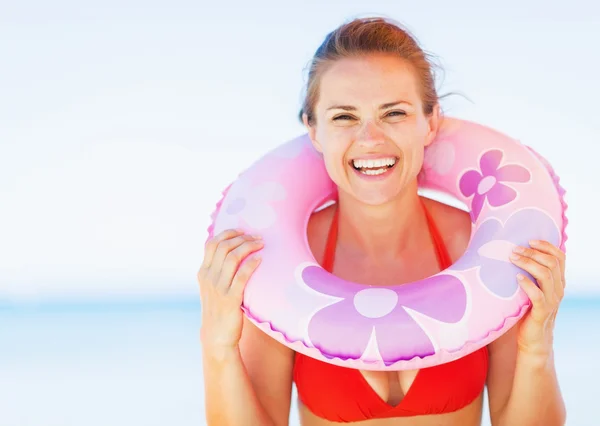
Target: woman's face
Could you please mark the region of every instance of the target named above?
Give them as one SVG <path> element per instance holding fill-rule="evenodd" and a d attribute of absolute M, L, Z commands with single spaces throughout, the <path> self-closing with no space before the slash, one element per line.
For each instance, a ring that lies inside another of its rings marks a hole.
<path fill-rule="evenodd" d="M 314 146 L 323 154 L 326 167 L 330 176 L 340 189 L 360 201 L 370 205 L 383 204 L 396 198 L 407 185 L 414 182 L 422 166 L 424 150 L 434 139 L 438 121 L 438 107 L 429 117 L 424 114 L 417 80 L 409 63 L 391 55 L 378 54 L 355 58 L 347 58 L 336 61 L 322 74 L 318 99 L 314 109 L 315 121 L 311 127 L 304 119 Z"/>

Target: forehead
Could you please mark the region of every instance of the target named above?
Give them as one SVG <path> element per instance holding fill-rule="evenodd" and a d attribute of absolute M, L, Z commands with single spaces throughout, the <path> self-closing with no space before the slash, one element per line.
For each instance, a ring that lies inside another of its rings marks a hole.
<path fill-rule="evenodd" d="M 354 102 L 358 103 L 365 102 L 369 103 L 386 102 L 393 98 L 393 100 L 401 99 L 413 102 L 419 102 L 419 89 L 413 68 L 410 63 L 400 58 L 389 55 L 380 54 L 361 57 L 345 58 L 335 61 L 324 72 L 321 77 L 319 92 L 320 103 L 337 102 Z"/>

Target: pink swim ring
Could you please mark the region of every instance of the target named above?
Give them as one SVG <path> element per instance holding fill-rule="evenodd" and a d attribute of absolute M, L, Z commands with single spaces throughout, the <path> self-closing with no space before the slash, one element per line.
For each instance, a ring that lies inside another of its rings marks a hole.
<path fill-rule="evenodd" d="M 490 128 L 467 121 L 446 117 L 434 142 L 426 149 L 423 170 L 419 177 L 419 188 L 446 194 L 466 205 L 472 219 L 471 238 L 466 252 L 449 268 L 420 281 L 384 287 L 367 286 L 343 280 L 322 269 L 316 261 L 307 242 L 307 224 L 311 213 L 335 198 L 336 188 L 327 173 L 321 156 L 313 147 L 307 135 L 300 136 L 267 153 L 239 176 L 225 191 L 212 216 L 208 238 L 228 228 L 240 228 L 263 236 L 262 262 L 247 284 L 242 308 L 248 318 L 262 330 L 286 346 L 311 357 L 340 366 L 366 370 L 399 370 L 424 368 L 452 361 L 470 353 L 498 338 L 515 324 L 530 308 L 530 300 L 517 284 L 516 275 L 520 271 L 507 259 L 513 246 L 526 244 L 530 239 L 544 239 L 564 249 L 566 224 L 564 192 L 552 167 L 540 155 L 518 141 Z"/>

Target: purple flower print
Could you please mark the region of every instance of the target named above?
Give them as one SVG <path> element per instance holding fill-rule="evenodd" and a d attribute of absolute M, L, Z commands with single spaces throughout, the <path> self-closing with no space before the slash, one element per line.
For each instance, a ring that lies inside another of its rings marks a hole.
<path fill-rule="evenodd" d="M 503 154 L 501 150 L 490 150 L 483 154 L 480 160 L 480 168 L 481 172 L 477 170 L 470 170 L 464 173 L 460 179 L 459 185 L 461 193 L 466 197 L 470 197 L 474 195 L 471 208 L 472 214 L 471 213 L 472 221 L 475 222 L 481 212 L 485 199 L 492 206 L 497 207 L 507 204 L 515 199 L 517 194 L 515 190 L 500 182 L 528 182 L 531 176 L 529 171 L 525 168 L 516 164 L 511 164 L 499 167 L 502 160 Z"/>
<path fill-rule="evenodd" d="M 239 227 L 242 221 L 251 227 L 257 230 L 265 230 L 274 224 L 277 220 L 277 215 L 276 211 L 271 204 L 274 201 L 280 201 L 286 199 L 286 190 L 280 183 L 268 181 L 260 183 L 256 185 L 252 185 L 243 180 L 238 180 L 230 189 L 224 202 L 216 221 L 215 234 L 225 229 L 231 229 Z"/>
<path fill-rule="evenodd" d="M 450 269 L 462 271 L 480 266 L 479 275 L 483 285 L 496 295 L 502 297 L 509 297 L 515 294 L 518 288 L 516 274 L 520 272 L 532 279 L 530 275 L 510 262 L 509 256 L 515 246 L 523 246 L 528 247 L 528 241 L 534 239 L 546 240 L 553 244 L 558 245 L 560 238 L 559 230 L 553 220 L 544 212 L 534 209 L 524 209 L 513 214 L 504 225 L 497 219 L 491 218 L 482 223 L 476 231 L 466 252 Z"/>
<path fill-rule="evenodd" d="M 329 358 L 338 357 L 342 359 L 359 359 L 366 350 L 373 330 L 379 352 L 386 366 L 398 361 L 411 359 L 415 356 L 423 357 L 435 353 L 434 347 L 428 336 L 404 308 L 408 308 L 441 321 L 451 323 L 459 321 L 464 315 L 466 307 L 466 290 L 458 279 L 449 275 L 438 275 L 423 281 L 390 287 L 377 287 L 350 283 L 336 277 L 317 266 L 308 266 L 302 272 L 302 279 L 312 290 L 342 299 L 320 310 L 313 315 L 308 324 L 308 335 L 313 345 Z"/>

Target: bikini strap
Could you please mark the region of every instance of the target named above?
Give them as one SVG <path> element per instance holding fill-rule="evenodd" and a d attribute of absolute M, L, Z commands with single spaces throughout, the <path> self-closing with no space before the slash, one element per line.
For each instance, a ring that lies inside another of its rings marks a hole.
<path fill-rule="evenodd" d="M 441 235 L 439 231 L 422 198 L 420 196 L 419 198 L 422 206 L 427 220 L 429 230 L 433 243 L 435 247 L 439 267 L 443 270 L 451 266 L 452 264 L 452 260 L 448 252 L 447 248 Z"/>
<path fill-rule="evenodd" d="M 323 269 L 331 273 L 333 269 L 337 240 L 338 231 L 339 213 L 339 209 L 336 204 L 335 208 L 326 243 L 323 259 Z"/>

